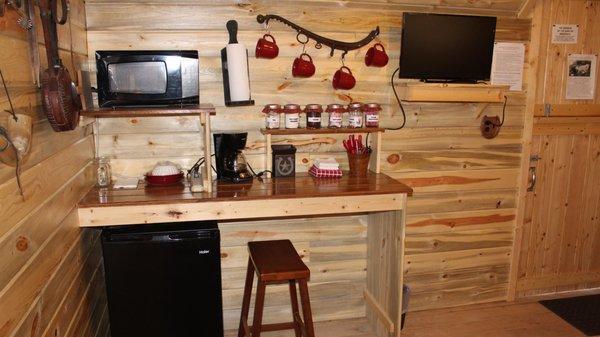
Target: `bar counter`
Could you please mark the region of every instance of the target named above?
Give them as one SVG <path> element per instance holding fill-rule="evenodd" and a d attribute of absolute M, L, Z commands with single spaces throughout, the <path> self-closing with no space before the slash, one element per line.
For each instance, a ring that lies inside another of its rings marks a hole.
<path fill-rule="evenodd" d="M 364 214 L 367 220 L 367 286 L 363 293 L 367 309 L 367 316 L 377 336 L 400 336 L 399 328 L 402 310 L 402 286 L 406 200 L 413 193 L 411 188 L 385 175 L 371 172 L 365 177 L 349 177 L 346 172 L 342 178 L 314 178 L 305 174 L 299 174 L 292 178 L 272 178 L 245 184 L 236 184 L 224 182 L 214 182 L 212 192 L 191 193 L 188 182 L 166 187 L 146 186 L 142 182 L 136 189 L 126 190 L 92 188 L 78 204 L 79 221 L 80 227 L 98 227 L 156 223 L 208 220 L 220 221 L 254 219 L 275 219 L 283 221 L 287 218 L 298 218 L 318 216 Z"/>
<path fill-rule="evenodd" d="M 248 219 L 265 217 L 315 215 L 370 212 L 403 209 L 403 198 L 413 193 L 411 188 L 383 174 L 370 173 L 365 177 L 351 177 L 346 175 L 341 178 L 314 178 L 306 174 L 300 174 L 293 178 L 273 178 L 265 179 L 261 182 L 256 179 L 247 184 L 237 184 L 225 182 L 214 182 L 212 192 L 191 193 L 188 182 L 166 187 L 150 186 L 140 183 L 137 189 L 106 189 L 92 188 L 78 204 L 81 227 L 109 226 L 177 221 Z"/>

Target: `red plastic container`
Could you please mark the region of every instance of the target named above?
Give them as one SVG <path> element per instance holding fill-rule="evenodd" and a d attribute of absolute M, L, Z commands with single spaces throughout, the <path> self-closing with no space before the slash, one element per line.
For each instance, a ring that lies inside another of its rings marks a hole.
<path fill-rule="evenodd" d="M 164 186 L 173 185 L 179 183 L 180 183 L 183 178 L 184 174 L 182 171 L 181 173 L 172 175 L 158 176 L 146 175 L 146 181 L 149 185 L 160 186 Z"/>

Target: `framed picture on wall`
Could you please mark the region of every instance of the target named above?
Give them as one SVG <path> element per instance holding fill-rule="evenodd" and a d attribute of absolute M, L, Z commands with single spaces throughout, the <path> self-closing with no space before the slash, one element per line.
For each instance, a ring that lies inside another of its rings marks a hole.
<path fill-rule="evenodd" d="M 566 99 L 587 99 L 591 100 L 595 98 L 597 65 L 597 55 L 587 54 L 570 54 L 567 59 L 567 68 Z"/>

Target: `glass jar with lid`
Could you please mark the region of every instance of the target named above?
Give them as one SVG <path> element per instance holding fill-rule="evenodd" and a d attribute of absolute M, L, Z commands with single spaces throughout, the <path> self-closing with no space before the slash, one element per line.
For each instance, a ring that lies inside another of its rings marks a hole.
<path fill-rule="evenodd" d="M 101 157 L 97 159 L 97 185 L 100 187 L 108 187 L 111 182 L 111 172 L 110 159 L 106 157 Z"/>
<path fill-rule="evenodd" d="M 279 129 L 280 127 L 280 122 L 281 106 L 278 104 L 268 104 L 263 108 L 262 112 L 265 113 L 265 127 L 268 129 Z"/>
<path fill-rule="evenodd" d="M 335 104 L 330 104 L 328 105 L 326 110 L 329 114 L 328 125 L 329 128 L 341 128 L 342 126 L 343 114 L 346 110 L 344 106 L 342 104 L 338 104 L 334 103 Z"/>
<path fill-rule="evenodd" d="M 323 111 L 321 104 L 309 104 L 305 106 L 304 112 L 306 113 L 306 127 L 309 129 L 317 129 L 321 128 L 322 113 Z"/>
<path fill-rule="evenodd" d="M 363 106 L 363 109 L 365 121 L 365 127 L 372 127 L 376 128 L 379 127 L 379 112 L 382 110 L 380 105 L 376 103 L 368 103 Z"/>
<path fill-rule="evenodd" d="M 297 104 L 286 104 L 283 111 L 285 116 L 285 127 L 286 129 L 290 129 L 299 128 L 300 114 L 301 110 L 299 105 Z"/>
<path fill-rule="evenodd" d="M 363 114 L 362 110 L 363 104 L 359 102 L 355 102 L 348 105 L 348 118 L 349 128 L 362 128 L 363 126 Z"/>

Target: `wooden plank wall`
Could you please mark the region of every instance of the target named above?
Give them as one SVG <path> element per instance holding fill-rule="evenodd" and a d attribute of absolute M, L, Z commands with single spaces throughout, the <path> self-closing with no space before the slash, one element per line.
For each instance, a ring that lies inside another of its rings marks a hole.
<path fill-rule="evenodd" d="M 545 29 L 542 35 L 541 40 L 543 50 L 540 54 L 540 70 L 538 74 L 538 86 L 536 92 L 536 104 L 577 104 L 581 105 L 600 104 L 600 86 L 596 84 L 596 94 L 594 100 L 569 100 L 565 99 L 568 68 L 567 59 L 570 54 L 598 54 L 600 50 L 600 41 L 598 37 L 600 33 L 600 5 L 597 1 L 581 0 L 548 0 L 543 2 L 543 18 L 542 25 Z M 579 24 L 579 33 L 578 44 L 552 44 L 551 39 L 552 24 Z"/>
<path fill-rule="evenodd" d="M 532 152 L 542 158 L 537 164 L 538 179 L 534 193 L 529 193 L 527 202 L 529 210 L 526 215 L 519 262 L 519 276 L 516 287 L 518 297 L 523 297 L 594 288 L 600 287 L 600 262 L 597 257 L 600 253 L 600 169 L 600 135 L 597 133 L 581 135 L 546 135 L 534 137 Z"/>
<path fill-rule="evenodd" d="M 566 83 L 568 53 L 597 53 L 600 48 L 600 3 L 593 1 L 553 1 L 543 1 L 542 30 L 538 89 L 536 93 L 536 103 L 553 105 L 553 111 L 549 117 L 538 117 L 534 119 L 532 155 L 540 156 L 540 161 L 530 163 L 537 169 L 537 182 L 535 192 L 526 194 L 525 217 L 522 228 L 518 234 L 516 264 L 518 269 L 514 289 L 516 297 L 547 296 L 562 292 L 578 292 L 600 287 L 600 265 L 597 258 L 600 253 L 600 217 L 598 213 L 600 198 L 599 190 L 600 178 L 599 162 L 600 150 L 600 113 L 597 109 L 600 98 L 600 90 L 596 94 L 595 100 L 568 100 L 564 98 Z M 552 24 L 579 24 L 579 40 L 577 44 L 553 44 L 549 41 Z M 560 116 L 555 117 L 555 105 L 565 108 Z"/>
<path fill-rule="evenodd" d="M 514 0 L 492 1 L 316 1 L 214 1 L 202 0 L 156 1 L 130 0 L 125 3 L 108 0 L 87 0 L 86 5 L 90 70 L 94 69 L 93 54 L 95 50 L 120 49 L 194 49 L 200 52 L 201 101 L 215 104 L 218 114 L 212 119 L 215 131 L 244 130 L 249 132 L 247 151 L 249 161 L 256 170 L 264 166 L 264 139 L 257 130 L 264 124 L 260 106 L 269 103 L 347 103 L 351 101 L 375 101 L 384 105 L 382 124 L 388 128 L 401 124 L 401 116 L 389 84 L 390 76 L 398 64 L 402 11 L 426 11 L 496 15 L 499 19 L 497 37 L 498 41 L 519 41 L 529 44 L 531 20 L 515 18 L 522 1 Z M 415 187 L 415 196 L 409 200 L 406 280 L 414 289 L 411 308 L 415 310 L 505 299 L 515 211 L 515 195 L 520 163 L 521 138 L 525 108 L 525 93 L 509 93 L 505 126 L 497 139 L 487 141 L 479 135 L 480 105 L 470 103 L 406 103 L 407 125 L 405 130 L 385 132 L 382 165 L 384 172 Z M 197 135 L 198 125 L 196 119 L 130 119 L 99 120 L 99 152 L 112 158 L 115 175 L 141 175 L 159 160 L 170 159 L 188 167 L 201 155 L 202 145 Z M 296 79 L 291 76 L 291 63 L 301 50 L 292 31 L 280 24 L 273 24 L 270 28 L 280 47 L 280 56 L 274 60 L 254 59 L 254 45 L 264 31 L 254 18 L 261 13 L 277 13 L 328 37 L 349 41 L 358 40 L 378 25 L 382 34 L 376 39 L 384 44 L 390 56 L 390 64 L 384 68 L 368 68 L 363 65 L 367 47 L 348 53 L 346 62 L 358 79 L 358 85 L 352 91 L 336 91 L 331 88 L 331 76 L 341 64 L 338 54 L 331 59 L 327 47 L 317 51 L 311 44 L 308 49 L 316 63 L 317 72 L 311 79 Z M 224 108 L 219 52 L 227 42 L 225 22 L 236 18 L 240 27 L 239 40 L 249 48 L 252 93 L 256 107 Z M 278 137 L 275 142 L 295 144 L 298 148 L 297 159 L 298 171 L 306 171 L 314 158 L 333 155 L 346 165 L 340 135 Z M 342 242 L 334 246 L 343 262 L 353 264 L 353 259 L 346 260 L 345 251 L 356 249 L 362 244 Z M 359 299 L 345 307 L 358 316 L 364 314 L 363 303 Z M 496 115 L 501 114 L 502 104 L 491 104 L 484 107 L 483 114 Z M 290 228 L 287 222 L 272 225 L 271 230 L 284 235 Z M 239 310 L 233 299 L 225 298 L 225 307 L 232 310 Z M 313 247 L 300 244 L 312 258 Z M 327 300 L 316 304 L 326 310 Z"/>
<path fill-rule="evenodd" d="M 8 89 L 17 112 L 30 114 L 34 119 L 31 153 L 23 163 L 21 178 L 25 196 L 19 196 L 13 169 L 0 162 L 0 337 L 35 337 L 106 336 L 108 323 L 98 231 L 79 229 L 75 204 L 94 182 L 94 171 L 92 163 L 94 145 L 91 125 L 87 122 L 76 130 L 60 134 L 53 131 L 40 110 L 40 93 L 33 83 L 29 62 L 26 33 L 17 27 L 15 11 L 10 10 L 5 17 L 0 17 L 0 67 L 7 81 Z M 71 1 L 71 30 L 68 25 L 59 27 L 60 53 L 71 74 L 75 74 L 73 66 L 77 67 L 87 59 L 86 27 L 84 1 Z M 10 108 L 5 92 L 0 90 L 0 112 Z M 8 114 L 1 112 L 0 125 L 5 125 Z M 45 52 L 41 43 L 40 55 L 45 65 Z M 43 39 L 41 27 L 36 31 L 42 43 Z M 71 62 L 71 36 L 73 43 L 73 54 L 75 59 Z"/>
<path fill-rule="evenodd" d="M 366 286 L 366 265 L 367 247 L 366 243 L 367 229 L 365 216 L 353 216 L 351 217 L 334 217 L 299 219 L 290 219 L 285 221 L 260 221 L 220 223 L 222 239 L 221 245 L 224 317 L 226 329 L 237 329 L 238 325 L 247 263 L 247 242 L 258 240 L 290 239 L 311 271 L 310 293 L 314 319 L 320 321 L 345 318 L 364 317 L 365 310 L 361 292 Z M 264 321 L 272 323 L 289 321 L 292 317 L 289 299 L 289 289 L 287 284 L 267 287 Z M 251 303 L 253 308 L 254 298 Z"/>

